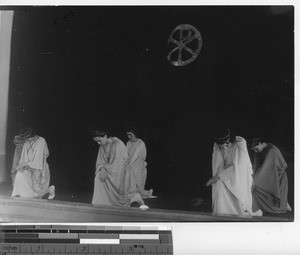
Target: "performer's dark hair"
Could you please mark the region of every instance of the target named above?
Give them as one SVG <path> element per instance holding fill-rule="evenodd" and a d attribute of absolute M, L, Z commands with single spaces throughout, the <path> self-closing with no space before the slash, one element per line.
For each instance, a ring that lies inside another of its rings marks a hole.
<path fill-rule="evenodd" d="M 36 129 L 32 127 L 28 126 L 24 126 L 20 128 L 17 135 L 21 137 L 28 137 L 26 138 L 32 137 L 36 135 L 37 135 Z"/>
<path fill-rule="evenodd" d="M 214 139 L 215 143 L 219 144 L 219 145 L 223 144 L 229 140 L 229 142 L 234 143 L 236 139 L 236 137 L 232 131 L 229 128 L 225 127 L 217 127 L 215 130 L 214 135 Z"/>
<path fill-rule="evenodd" d="M 266 140 L 262 137 L 260 137 L 252 139 L 251 144 L 252 142 L 252 148 L 256 146 L 260 143 L 264 143 L 265 141 Z"/>
<path fill-rule="evenodd" d="M 20 128 L 20 129 L 18 133 L 14 138 L 13 141 L 16 146 L 23 144 L 26 140 L 37 135 L 36 131 L 30 127 L 28 126 Z"/>
<path fill-rule="evenodd" d="M 133 133 L 137 138 L 139 136 L 139 132 L 138 132 L 137 128 L 130 126 L 129 126 L 125 128 L 125 132 L 130 132 Z"/>
<path fill-rule="evenodd" d="M 109 132 L 105 130 L 93 130 L 92 129 L 91 134 L 93 138 L 98 137 L 104 137 L 106 135 L 108 138 L 109 136 Z"/>

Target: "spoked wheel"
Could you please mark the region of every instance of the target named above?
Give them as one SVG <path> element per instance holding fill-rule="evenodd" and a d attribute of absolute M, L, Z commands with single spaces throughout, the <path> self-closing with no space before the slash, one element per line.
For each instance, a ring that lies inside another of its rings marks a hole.
<path fill-rule="evenodd" d="M 183 24 L 176 27 L 172 32 L 168 40 L 168 44 L 170 48 L 173 47 L 168 54 L 167 58 L 170 63 L 175 66 L 183 66 L 188 64 L 195 60 L 199 54 L 201 50 L 202 46 L 202 38 L 200 32 L 196 28 L 191 25 L 187 24 Z"/>

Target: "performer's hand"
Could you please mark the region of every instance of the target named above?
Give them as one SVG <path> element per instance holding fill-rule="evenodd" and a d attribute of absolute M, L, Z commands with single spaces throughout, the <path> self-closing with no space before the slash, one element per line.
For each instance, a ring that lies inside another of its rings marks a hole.
<path fill-rule="evenodd" d="M 29 166 L 27 165 L 23 166 L 20 170 L 22 172 L 25 170 L 30 170 Z"/>
<path fill-rule="evenodd" d="M 206 186 L 210 186 L 210 185 L 214 184 L 220 179 L 218 175 L 216 175 L 208 181 L 206 185 Z"/>
<path fill-rule="evenodd" d="M 16 168 L 17 171 L 23 172 L 24 170 L 28 170 L 29 168 L 30 167 L 26 164 L 21 164 L 23 165 L 18 165 Z"/>
<path fill-rule="evenodd" d="M 103 169 L 101 169 L 99 173 L 100 180 L 103 182 L 104 182 L 107 176 L 107 174 L 105 170 Z"/>

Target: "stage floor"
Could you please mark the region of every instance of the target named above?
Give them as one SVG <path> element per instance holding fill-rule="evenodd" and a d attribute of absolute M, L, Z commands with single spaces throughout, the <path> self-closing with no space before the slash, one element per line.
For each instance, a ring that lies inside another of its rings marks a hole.
<path fill-rule="evenodd" d="M 171 212 L 173 211 L 186 213 L 191 212 L 189 213 L 193 214 L 197 213 L 206 215 L 211 213 L 211 201 L 203 199 L 202 203 L 196 207 L 193 206 L 191 202 L 195 197 L 189 196 L 185 196 L 175 195 L 171 196 L 166 194 L 158 194 L 154 192 L 154 194 L 158 198 L 150 198 L 144 200 L 146 205 L 152 210 L 167 210 Z M 92 193 L 85 190 L 81 190 L 73 188 L 56 187 L 56 195 L 53 202 L 57 201 L 59 203 L 65 201 L 69 204 L 75 203 L 81 203 L 89 205 L 92 199 Z M 293 221 L 294 217 L 293 211 L 282 214 L 272 214 L 266 213 L 263 217 L 265 221 Z M 0 185 L 0 195 L 4 197 L 9 197 L 12 191 L 12 187 L 11 183 L 7 182 L 4 184 Z M 131 207 L 138 207 L 138 205 L 134 203 Z"/>

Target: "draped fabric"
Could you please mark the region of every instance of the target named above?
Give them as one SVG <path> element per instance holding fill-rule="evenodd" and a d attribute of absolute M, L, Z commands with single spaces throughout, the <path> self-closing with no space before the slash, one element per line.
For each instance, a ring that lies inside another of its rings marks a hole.
<path fill-rule="evenodd" d="M 213 213 L 226 214 L 247 215 L 252 214 L 252 197 L 251 193 L 252 179 L 252 167 L 247 148 L 246 141 L 241 137 L 237 136 L 235 142 L 225 150 L 221 149 L 217 144 L 214 144 L 212 159 L 212 164 L 213 176 L 218 175 L 220 179 L 212 186 Z"/>
<path fill-rule="evenodd" d="M 20 157 L 20 159 L 18 160 L 20 148 L 16 148 L 14 161 L 13 165 L 13 169 L 16 173 L 13 184 L 13 189 L 12 196 L 18 196 L 26 198 L 40 198 L 49 193 L 50 173 L 49 166 L 46 160 L 49 155 L 47 144 L 44 138 L 38 136 L 25 140 Z"/>
<path fill-rule="evenodd" d="M 253 161 L 253 168 L 254 172 L 253 179 L 253 210 L 260 209 L 263 211 L 271 213 L 282 213 L 286 212 L 287 208 L 289 207 L 287 202 L 288 186 L 288 181 L 286 172 L 287 164 L 282 155 L 280 151 L 276 146 L 272 144 L 268 144 L 261 153 L 255 153 Z"/>
<path fill-rule="evenodd" d="M 13 185 L 14 185 L 15 175 L 16 177 L 17 171 L 17 167 L 20 161 L 21 154 L 22 152 L 23 146 L 21 147 L 16 147 L 14 153 L 13 161 L 12 165 L 11 176 Z"/>
<path fill-rule="evenodd" d="M 125 190 L 125 178 L 126 174 L 125 167 L 125 163 L 128 156 L 126 147 L 122 141 L 116 137 L 112 137 L 112 142 L 111 147 L 108 152 L 106 146 L 100 146 L 99 149 L 96 164 L 96 173 L 94 181 L 94 192 L 92 202 L 92 204 L 105 205 L 130 206 L 130 199 L 126 197 Z M 103 181 L 100 179 L 101 171 L 105 171 L 107 176 Z"/>
<path fill-rule="evenodd" d="M 145 143 L 139 138 L 136 142 L 128 141 L 126 145 L 128 152 L 129 157 L 126 164 L 127 172 L 128 172 L 127 177 L 129 179 L 126 183 L 129 185 L 126 190 L 128 195 L 135 194 L 136 192 L 140 193 L 143 198 L 146 198 L 151 196 L 150 190 L 145 190 L 145 186 L 147 175 L 147 171 L 146 155 L 147 153 Z"/>

